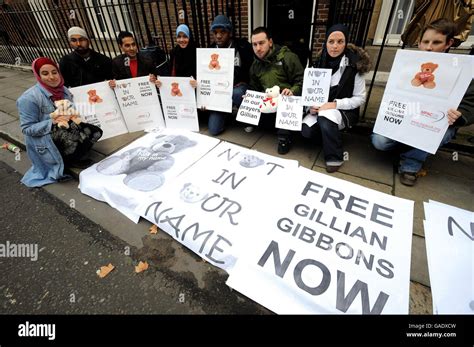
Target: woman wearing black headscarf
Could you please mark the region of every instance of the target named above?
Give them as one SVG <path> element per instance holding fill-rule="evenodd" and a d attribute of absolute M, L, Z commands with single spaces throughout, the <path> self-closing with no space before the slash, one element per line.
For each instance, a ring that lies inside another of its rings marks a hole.
<path fill-rule="evenodd" d="M 195 89 L 197 85 L 195 78 L 196 74 L 196 45 L 193 39 L 188 26 L 184 24 L 182 24 L 177 27 L 176 32 L 177 45 L 173 49 L 170 54 L 170 66 L 171 76 L 180 77 L 191 77 L 190 85 Z M 160 89 L 161 86 L 161 82 L 158 77 L 155 83 Z"/>
<path fill-rule="evenodd" d="M 302 135 L 307 138 L 315 138 L 322 144 L 326 165 L 326 171 L 330 173 L 338 171 L 343 162 L 342 134 L 341 129 L 350 128 L 357 123 L 359 116 L 359 109 L 366 101 L 365 81 L 362 75 L 370 70 L 370 58 L 364 50 L 348 43 L 348 28 L 341 24 L 336 24 L 328 30 L 321 54 L 312 67 L 332 69 L 331 84 L 328 102 L 318 107 L 310 107 L 306 116 L 303 121 Z"/>

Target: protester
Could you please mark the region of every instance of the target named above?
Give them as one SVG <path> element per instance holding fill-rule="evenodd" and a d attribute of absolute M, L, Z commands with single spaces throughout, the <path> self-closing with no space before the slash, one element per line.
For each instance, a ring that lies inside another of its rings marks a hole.
<path fill-rule="evenodd" d="M 182 24 L 177 27 L 176 32 L 177 44 L 170 53 L 171 76 L 182 77 L 191 77 L 190 83 L 193 88 L 197 88 L 197 83 L 194 77 L 196 74 L 196 45 L 193 39 L 188 26 L 184 24 Z M 159 87 L 161 87 L 161 83 L 158 77 L 155 83 Z"/>
<path fill-rule="evenodd" d="M 109 81 L 109 85 L 114 88 L 116 84 L 115 80 L 125 79 L 137 77 L 150 76 L 150 82 L 155 82 L 156 80 L 154 62 L 148 57 L 139 53 L 138 46 L 132 33 L 124 31 L 121 31 L 118 36 L 117 41 L 123 53 L 112 60 L 112 72 L 114 80 Z"/>
<path fill-rule="evenodd" d="M 89 159 L 81 162 L 81 158 L 101 136 L 102 132 L 99 128 L 89 124 L 77 124 L 69 120 L 68 116 L 59 116 L 53 119 L 51 115 L 55 110 L 55 101 L 67 99 L 72 102 L 72 95 L 68 89 L 64 87 L 64 81 L 55 62 L 48 58 L 42 57 L 37 59 L 31 64 L 37 83 L 22 94 L 17 101 L 20 119 L 20 125 L 25 138 L 27 153 L 32 163 L 32 167 L 27 171 L 21 181 L 28 187 L 36 187 L 69 178 L 64 172 L 64 165 L 83 167 L 90 163 Z M 68 129 L 60 130 L 56 124 L 64 122 L 68 124 Z M 58 143 L 62 146 L 60 151 L 57 146 L 54 138 L 57 133 Z M 70 146 L 64 146 L 65 137 Z M 71 136 L 64 136 L 64 132 L 68 132 Z"/>
<path fill-rule="evenodd" d="M 250 89 L 253 90 L 263 92 L 268 88 L 279 86 L 282 95 L 290 96 L 293 95 L 297 96 L 301 95 L 304 71 L 299 59 L 297 55 L 293 53 L 285 46 L 281 46 L 274 44 L 271 34 L 267 28 L 259 27 L 253 30 L 251 37 L 253 49 L 256 58 L 253 63 L 250 69 Z M 278 153 L 285 154 L 289 152 L 291 141 L 291 131 L 280 129 L 277 132 L 279 142 L 278 145 Z M 264 114 L 260 119 L 260 126 L 274 128 L 276 113 L 272 114 Z M 253 131 L 253 127 L 248 127 L 244 130 L 248 132 Z"/>
<path fill-rule="evenodd" d="M 341 24 L 336 24 L 329 28 L 326 34 L 326 39 L 321 53 L 312 67 L 319 68 L 331 69 L 331 81 L 328 102 L 318 107 L 310 107 L 302 125 L 302 133 L 303 137 L 315 139 L 322 145 L 326 166 L 326 171 L 330 173 L 338 171 L 344 162 L 343 153 L 343 142 L 341 130 L 350 128 L 357 123 L 359 116 L 359 109 L 365 102 L 366 98 L 365 81 L 362 75 L 370 70 L 370 59 L 368 55 L 363 49 L 348 43 L 348 28 Z"/>
<path fill-rule="evenodd" d="M 63 76 L 65 86 L 69 88 L 105 81 L 113 78 L 112 71 L 111 59 L 97 52 L 90 48 L 90 43 L 89 38 L 85 30 L 79 27 L 71 27 L 67 34 L 70 46 L 74 51 L 62 57 L 59 63 L 61 74 Z"/>
<path fill-rule="evenodd" d="M 234 48 L 234 82 L 232 98 L 234 108 L 239 108 L 242 101 L 242 97 L 247 91 L 249 79 L 249 69 L 252 63 L 253 59 L 251 46 L 247 40 L 234 38 L 232 32 L 232 24 L 226 16 L 222 15 L 217 15 L 212 23 L 210 28 L 215 40 L 210 46 L 210 48 Z M 209 116 L 208 125 L 209 133 L 214 136 L 219 134 L 225 130 L 226 122 L 230 120 L 231 113 L 220 112 L 216 111 L 210 111 Z"/>
<path fill-rule="evenodd" d="M 422 150 L 408 146 L 378 134 L 373 133 L 372 136 L 372 143 L 375 148 L 383 151 L 396 150 L 400 151 L 399 172 L 399 178 L 401 183 L 407 186 L 414 186 L 416 183 L 423 165 L 429 154 Z M 446 19 L 438 19 L 427 26 L 422 32 L 418 48 L 423 51 L 443 53 L 446 53 L 454 42 L 454 37 L 456 34 L 457 28 L 454 23 Z M 462 126 L 466 126 L 474 123 L 474 85 L 472 80 L 457 110 L 451 109 L 447 110 L 447 114 L 449 126 L 440 144 L 440 147 L 449 142 L 456 134 L 458 127 Z"/>

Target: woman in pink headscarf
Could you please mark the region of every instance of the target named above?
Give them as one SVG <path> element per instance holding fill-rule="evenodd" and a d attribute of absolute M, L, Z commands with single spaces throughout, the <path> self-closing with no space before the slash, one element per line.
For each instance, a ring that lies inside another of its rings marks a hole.
<path fill-rule="evenodd" d="M 98 128 L 89 124 L 77 124 L 69 120 L 69 116 L 62 116 L 52 119 L 51 113 L 55 111 L 55 101 L 66 99 L 72 103 L 72 95 L 64 85 L 64 81 L 55 62 L 49 58 L 42 57 L 35 60 L 32 64 L 34 74 L 38 82 L 32 87 L 25 91 L 17 101 L 20 118 L 20 126 L 25 137 L 27 153 L 32 163 L 32 167 L 27 171 L 21 182 L 30 187 L 35 187 L 70 178 L 64 172 L 64 164 L 72 166 L 77 163 L 80 159 L 102 135 L 102 131 Z M 65 129 L 57 128 L 59 122 L 68 122 L 69 128 Z"/>

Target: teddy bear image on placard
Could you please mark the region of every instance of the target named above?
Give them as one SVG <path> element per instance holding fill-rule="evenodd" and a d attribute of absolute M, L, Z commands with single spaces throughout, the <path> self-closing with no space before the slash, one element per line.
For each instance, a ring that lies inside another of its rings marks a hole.
<path fill-rule="evenodd" d="M 180 199 L 185 202 L 190 203 L 195 203 L 205 199 L 208 197 L 208 193 L 202 192 L 201 188 L 191 183 L 185 183 L 181 189 L 180 192 Z"/>
<path fill-rule="evenodd" d="M 428 62 L 421 65 L 421 71 L 417 73 L 411 82 L 412 86 L 418 87 L 422 85 L 424 87 L 428 89 L 432 89 L 436 87 L 436 83 L 434 81 L 435 79 L 434 72 L 438 67 L 440 65 L 430 62 Z"/>
<path fill-rule="evenodd" d="M 221 68 L 218 58 L 219 58 L 219 54 L 213 53 L 215 54 L 211 54 L 211 59 L 209 65 L 209 69 L 212 70 L 220 70 Z"/>
<path fill-rule="evenodd" d="M 89 103 L 93 104 L 98 103 L 100 103 L 104 100 L 102 99 L 101 99 L 99 95 L 96 94 L 96 90 L 94 89 L 90 89 L 92 90 L 88 90 L 87 93 L 89 96 Z"/>
<path fill-rule="evenodd" d="M 179 87 L 179 83 L 175 82 L 172 82 L 171 85 L 171 96 L 176 96 L 181 97 L 183 95 Z"/>
<path fill-rule="evenodd" d="M 271 88 L 267 88 L 265 92 L 266 93 L 266 97 L 262 100 L 262 104 L 260 104 L 260 107 L 261 113 L 273 113 L 277 112 L 278 102 L 278 98 L 280 94 L 280 87 L 278 86 L 274 86 Z"/>
<path fill-rule="evenodd" d="M 68 120 L 72 120 L 74 123 L 79 124 L 81 123 L 81 119 L 78 111 L 72 107 L 72 103 L 66 99 L 61 99 L 63 100 L 58 100 L 54 102 L 55 106 L 56 106 L 56 110 L 50 114 L 51 118 L 54 119 L 61 116 L 64 117 L 68 117 Z M 61 121 L 57 123 L 59 127 L 68 129 L 69 127 L 68 121 Z"/>
<path fill-rule="evenodd" d="M 175 161 L 173 154 L 181 151 L 187 148 L 195 146 L 197 143 L 184 136 L 178 135 L 158 135 L 150 146 L 133 148 L 118 155 L 112 156 L 103 160 L 97 165 L 96 170 L 102 174 L 112 176 L 125 174 L 123 182 L 126 186 L 132 189 L 146 192 L 154 190 L 162 186 L 165 180 L 163 173 L 172 167 Z"/>

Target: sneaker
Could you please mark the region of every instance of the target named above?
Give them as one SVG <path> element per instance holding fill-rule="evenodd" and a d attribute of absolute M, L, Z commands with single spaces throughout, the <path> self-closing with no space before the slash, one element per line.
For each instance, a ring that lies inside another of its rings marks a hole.
<path fill-rule="evenodd" d="M 408 172 L 400 172 L 399 176 L 401 184 L 408 186 L 414 186 L 417 180 L 417 176 L 416 173 Z"/>
<path fill-rule="evenodd" d="M 252 133 L 254 131 L 255 127 L 253 126 L 248 126 L 244 128 L 244 131 L 248 133 Z"/>
<path fill-rule="evenodd" d="M 280 139 L 278 145 L 278 153 L 281 154 L 286 154 L 289 152 L 290 148 L 290 141 L 287 139 Z"/>
<path fill-rule="evenodd" d="M 79 160 L 66 164 L 66 166 L 70 168 L 81 169 L 86 169 L 95 163 L 90 159 L 81 159 L 83 160 Z"/>

